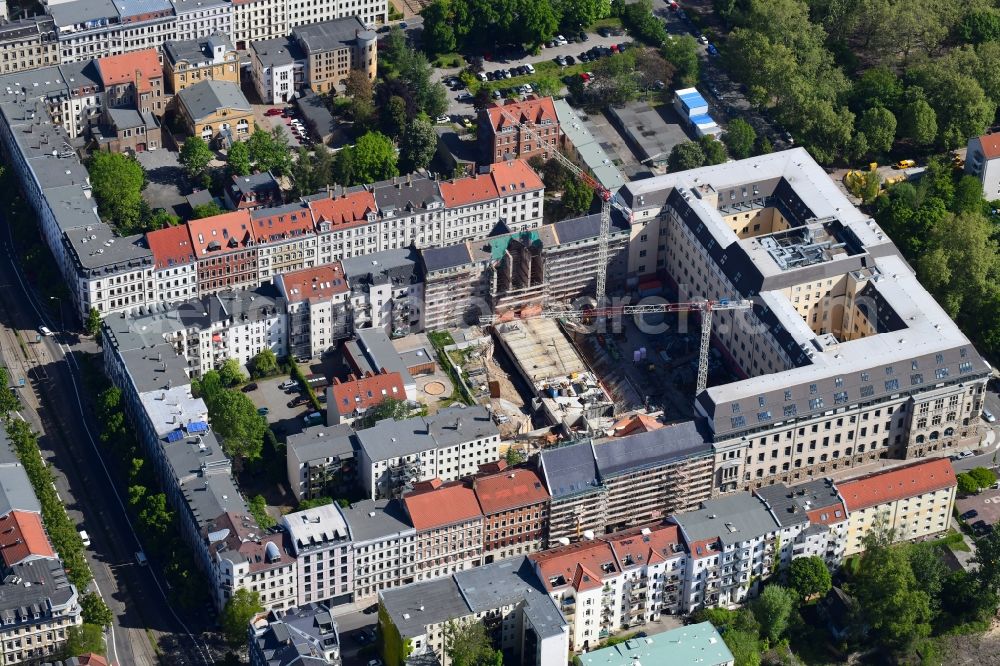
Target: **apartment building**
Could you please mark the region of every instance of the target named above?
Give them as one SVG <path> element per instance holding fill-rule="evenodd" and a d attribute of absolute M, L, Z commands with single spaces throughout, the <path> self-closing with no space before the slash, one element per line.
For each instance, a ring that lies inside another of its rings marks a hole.
<path fill-rule="evenodd" d="M 232 0 L 233 8 L 232 29 L 231 38 L 238 50 L 242 51 L 251 48 L 253 43 L 259 41 L 282 38 L 290 32 L 287 19 L 287 0 Z"/>
<path fill-rule="evenodd" d="M 282 208 L 283 200 L 280 185 L 275 177 L 269 172 L 255 173 L 244 176 L 233 175 L 229 184 L 225 187 L 223 196 L 227 207 L 232 210 L 246 209 L 255 210 L 266 208 Z M 294 231 L 282 231 L 281 223 L 287 221 L 283 219 L 277 219 L 278 224 L 274 226 L 274 219 L 271 223 L 276 241 L 284 240 L 289 235 L 299 235 L 304 230 Z M 273 210 L 270 215 L 282 215 L 283 211 Z M 311 223 L 304 231 L 313 232 Z M 300 212 L 292 209 L 292 215 L 296 215 Z M 311 220 L 311 215 L 307 210 L 305 214 Z M 298 215 L 288 221 L 297 221 Z M 264 222 L 257 225 L 263 226 Z M 314 258 L 314 252 L 310 257 Z"/>
<path fill-rule="evenodd" d="M 255 356 L 266 349 L 272 350 L 279 359 L 287 356 L 287 344 L 288 336 L 287 317 L 281 303 L 273 297 L 259 291 L 236 291 L 230 290 L 214 294 L 206 299 L 210 326 L 212 362 L 210 368 L 204 364 L 205 354 L 201 353 L 202 371 L 220 366 L 226 359 L 235 359 L 245 368 Z"/>
<path fill-rule="evenodd" d="M 559 122 L 560 138 L 560 148 L 568 157 L 584 167 L 596 181 L 613 194 L 626 183 L 626 178 L 576 111 L 565 99 L 555 99 L 553 105 Z"/>
<path fill-rule="evenodd" d="M 171 0 L 176 18 L 175 33 L 170 39 L 180 42 L 196 42 L 204 39 L 207 35 L 209 40 L 215 37 L 224 39 L 230 50 L 235 50 L 229 40 L 233 27 L 232 23 L 234 10 L 231 0 Z M 238 65 L 235 73 L 238 78 Z"/>
<path fill-rule="evenodd" d="M 585 536 L 623 529 L 661 519 L 672 512 L 689 510 L 712 495 L 713 450 L 693 421 L 599 442 L 586 441 L 542 452 L 539 457 L 539 470 L 551 495 L 549 544 L 562 539 L 577 540 Z"/>
<path fill-rule="evenodd" d="M 64 63 L 87 60 L 122 53 L 122 24 L 118 9 L 111 0 L 73 0 L 69 2 L 50 5 L 48 12 L 52 18 L 56 33 L 59 52 L 59 62 Z"/>
<path fill-rule="evenodd" d="M 196 27 L 188 31 L 189 37 L 181 37 L 182 31 L 178 28 L 178 39 L 165 42 L 163 46 L 163 69 L 167 87 L 172 95 L 187 87 L 207 79 L 240 83 L 239 56 L 228 36 L 230 30 L 223 28 L 211 29 Z M 224 0 L 213 7 L 231 9 L 232 5 L 228 0 Z M 201 13 L 197 8 L 187 13 L 195 16 Z M 211 16 L 197 18 L 211 22 Z M 197 0 L 179 0 L 184 3 L 194 2 Z"/>
<path fill-rule="evenodd" d="M 61 563 L 56 557 L 48 557 L 4 567 L 4 577 L 0 585 L 0 614 L 4 619 L 0 629 L 0 656 L 5 664 L 35 664 L 50 660 L 60 655 L 67 641 L 69 629 L 83 624 L 78 592 L 69 580 Z M 44 532 L 39 537 L 45 539 Z"/>
<path fill-rule="evenodd" d="M 380 328 L 393 337 L 404 336 L 412 332 L 422 330 L 423 278 L 419 255 L 414 249 L 394 249 L 364 255 L 344 258 L 341 262 L 345 277 L 351 288 L 350 305 L 355 328 Z"/>
<path fill-rule="evenodd" d="M 716 492 L 726 492 L 780 482 L 795 483 L 882 458 L 913 458 L 946 451 L 973 433 L 982 408 L 984 381 L 992 370 L 948 316 L 918 282 L 911 269 L 879 227 L 854 207 L 803 148 L 627 184 L 615 196 L 632 220 L 628 269 L 638 277 L 661 270 L 678 289 L 678 300 L 752 297 L 753 311 L 733 311 L 713 319 L 713 333 L 727 361 L 744 379 L 707 389 L 696 397 L 696 415 L 706 420 L 716 457 Z"/>
<path fill-rule="evenodd" d="M 322 604 L 311 603 L 289 609 L 280 614 L 271 611 L 265 618 L 250 623 L 249 652 L 250 666 L 282 666 L 296 664 L 308 664 L 312 666 L 341 666 L 341 640 L 336 621 L 331 615 L 329 607 Z"/>
<path fill-rule="evenodd" d="M 323 355 L 339 341 L 349 337 L 353 326 L 351 313 L 348 308 L 350 291 L 340 262 L 276 274 L 273 282 L 284 300 L 288 315 L 288 353 L 298 359 L 316 358 Z"/>
<path fill-rule="evenodd" d="M 445 484 L 436 478 L 403 497 L 402 501 L 408 517 L 415 530 L 414 576 L 417 581 L 436 579 L 463 570 L 481 565 L 483 561 L 483 515 L 473 490 L 461 481 L 455 481 Z"/>
<path fill-rule="evenodd" d="M 53 20 L 48 14 L 27 18 L 19 18 L 12 21 L 5 21 L 0 27 L 0 74 L 14 73 L 41 67 L 58 65 L 60 61 L 58 43 Z"/>
<path fill-rule="evenodd" d="M 447 626 L 452 623 L 482 622 L 492 642 L 503 652 L 503 663 L 542 666 L 565 663 L 568 659 L 568 625 L 550 598 L 539 589 L 529 562 L 524 556 L 504 560 L 437 580 L 416 583 L 394 590 L 383 591 L 380 596 L 380 631 L 385 643 L 384 655 L 402 655 L 404 643 L 411 647 L 410 661 L 453 666 L 445 645 Z"/>
<path fill-rule="evenodd" d="M 351 373 L 345 382 L 336 377 L 327 389 L 327 419 L 333 423 L 349 423 L 362 416 L 370 409 L 376 407 L 389 399 L 400 401 L 406 400 L 406 392 L 402 376 L 399 372 L 389 372 L 384 370 L 378 373 L 367 373 L 362 377 L 357 377 Z"/>
<path fill-rule="evenodd" d="M 478 122 L 479 128 L 477 135 L 481 147 L 483 162 L 487 164 L 506 161 L 518 158 L 527 159 L 537 156 L 543 159 L 551 158 L 558 150 L 560 139 L 560 129 L 559 120 L 551 97 L 537 97 L 529 94 L 525 99 L 492 104 L 479 112 Z"/>
<path fill-rule="evenodd" d="M 267 533 L 259 527 L 249 514 L 241 515 L 229 512 L 218 517 L 205 537 L 212 557 L 213 575 L 217 607 L 221 609 L 229 598 L 239 589 L 256 591 L 265 610 L 283 611 L 297 605 L 298 592 L 299 564 L 287 544 L 285 533 Z"/>
<path fill-rule="evenodd" d="M 174 37 L 177 26 L 177 18 L 172 0 L 112 0 L 119 13 L 121 28 L 119 35 L 122 52 L 127 52 L 148 48 L 160 49 L 165 41 Z"/>
<path fill-rule="evenodd" d="M 549 495 L 536 470 L 525 468 L 508 468 L 504 460 L 483 466 L 484 470 L 497 470 L 473 477 L 471 485 L 483 515 L 483 550 L 485 563 L 539 551 L 546 547 L 546 527 L 548 520 Z"/>
<path fill-rule="evenodd" d="M 367 29 L 357 15 L 326 21 L 300 24 L 291 31 L 291 39 L 298 44 L 306 60 L 305 82 L 312 91 L 319 94 L 342 88 L 352 70 L 365 72 L 370 80 L 374 80 L 377 67 L 377 36 L 375 32 Z M 291 3 L 306 5 L 303 0 L 291 0 Z"/>
<path fill-rule="evenodd" d="M 316 237 L 313 231 L 313 220 L 309 208 L 301 202 L 295 202 L 288 204 L 265 208 L 244 207 L 251 210 L 250 214 L 255 234 L 258 240 L 258 281 L 262 284 L 271 283 L 275 276 L 282 273 L 298 271 L 314 265 L 316 256 Z"/>
<path fill-rule="evenodd" d="M 315 499 L 320 497 L 341 496 L 349 494 L 358 486 L 354 432 L 350 427 L 344 424 L 331 424 L 309 428 L 301 433 L 289 436 L 287 441 L 286 470 L 290 487 L 298 500 Z"/>
<path fill-rule="evenodd" d="M 363 500 L 340 510 L 348 526 L 352 541 L 354 568 L 354 603 L 367 603 L 377 599 L 381 591 L 413 583 L 415 579 L 415 569 L 416 531 L 410 523 L 400 500 Z"/>
<path fill-rule="evenodd" d="M 591 651 L 579 657 L 582 666 L 631 666 L 642 663 L 667 664 L 674 666 L 734 666 L 735 658 L 714 626 L 709 622 L 701 622 L 646 636 L 639 640 L 631 640 Z"/>
<path fill-rule="evenodd" d="M 281 104 L 291 101 L 296 93 L 306 88 L 305 72 L 306 68 L 305 58 L 298 44 L 289 38 L 284 36 L 271 39 L 250 42 L 251 74 L 255 89 L 263 102 L 270 104 Z"/>
<path fill-rule="evenodd" d="M 831 570 L 837 568 L 846 556 L 849 512 L 837 486 L 830 479 L 816 479 L 791 487 L 781 483 L 757 489 L 754 493 L 766 506 L 782 529 L 781 568 L 790 565 L 792 559 L 813 556 L 822 558 Z"/>
<path fill-rule="evenodd" d="M 988 202 L 1000 198 L 1000 155 L 1000 138 L 992 134 L 969 138 L 968 142 L 964 169 L 966 174 L 977 177 L 982 183 L 983 196 Z"/>
<path fill-rule="evenodd" d="M 110 108 L 129 108 L 141 112 L 161 116 L 167 107 L 170 99 L 165 90 L 163 68 L 160 62 L 160 52 L 158 48 L 149 48 L 114 56 L 106 56 L 96 59 L 96 65 L 104 91 L 104 104 Z"/>
<path fill-rule="evenodd" d="M 661 524 L 630 530 L 605 537 L 557 547 L 529 556 L 536 576 L 562 613 L 569 625 L 569 648 L 571 652 L 589 651 L 612 634 L 658 620 L 661 615 L 678 613 L 680 592 L 688 557 L 676 526 Z"/>
<path fill-rule="evenodd" d="M 432 415 L 414 417 L 398 421 L 387 419 L 380 421 L 373 427 L 358 431 L 355 436 L 358 444 L 360 479 L 363 489 L 370 498 L 397 497 L 414 483 L 434 479 L 450 481 L 474 474 L 482 464 L 498 460 L 499 431 L 489 411 L 482 406 L 445 408 Z"/>
<path fill-rule="evenodd" d="M 153 257 L 153 275 L 155 294 L 155 301 L 166 305 L 183 302 L 196 297 L 198 292 L 197 263 L 187 225 L 165 226 L 164 228 L 146 233 L 146 240 Z"/>
<path fill-rule="evenodd" d="M 338 507 L 334 503 L 287 514 L 282 519 L 282 524 L 288 536 L 292 552 L 296 557 L 299 569 L 297 577 L 297 604 L 301 606 L 316 601 L 321 601 L 333 606 L 350 601 L 353 594 L 353 576 L 354 568 L 352 543 L 347 525 Z"/>
<path fill-rule="evenodd" d="M 869 474 L 836 483 L 848 511 L 845 557 L 864 551 L 863 539 L 871 530 L 891 530 L 895 540 L 902 541 L 937 535 L 948 530 L 957 489 L 954 469 L 947 458 L 935 458 Z"/>
<path fill-rule="evenodd" d="M 197 260 L 198 290 L 199 295 L 208 295 L 226 289 L 242 289 L 255 287 L 258 283 L 258 261 L 257 242 L 249 212 L 245 210 L 225 213 L 187 222 Z"/>
<path fill-rule="evenodd" d="M 154 115 L 129 109 L 103 109 L 98 124 L 98 131 L 91 134 L 96 138 L 99 149 L 117 153 L 133 154 L 149 150 L 156 150 L 162 146 L 162 135 L 160 125 Z"/>
<path fill-rule="evenodd" d="M 210 144 L 216 142 L 223 146 L 248 139 L 256 127 L 251 106 L 242 92 L 238 83 L 225 80 L 206 79 L 179 90 L 177 97 L 177 112 L 188 134 L 192 136 L 199 136 Z"/>

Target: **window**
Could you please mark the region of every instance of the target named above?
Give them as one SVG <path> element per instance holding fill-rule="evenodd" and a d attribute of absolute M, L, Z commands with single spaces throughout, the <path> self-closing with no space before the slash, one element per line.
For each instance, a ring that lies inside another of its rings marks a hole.
<path fill-rule="evenodd" d="M 796 415 L 797 409 L 796 405 L 792 404 L 793 405 L 785 405 L 783 408 L 784 417 L 793 417 Z"/>
<path fill-rule="evenodd" d="M 835 404 L 845 404 L 848 400 L 848 392 L 844 391 L 834 393 Z"/>
<path fill-rule="evenodd" d="M 966 361 L 961 363 L 959 367 L 960 373 L 966 373 L 972 371 L 972 362 Z"/>
<path fill-rule="evenodd" d="M 814 398 L 809 400 L 810 409 L 820 409 L 824 407 L 824 402 L 823 398 L 819 397 L 820 398 Z"/>
<path fill-rule="evenodd" d="M 758 396 L 758 403 L 760 407 L 764 407 L 766 404 L 766 398 L 762 396 Z"/>
<path fill-rule="evenodd" d="M 949 377 L 949 368 L 943 367 L 944 368 L 939 368 L 935 370 L 935 374 L 936 378 L 940 380 Z"/>
<path fill-rule="evenodd" d="M 843 377 L 839 377 L 835 378 L 835 388 L 839 388 L 843 387 Z"/>
<path fill-rule="evenodd" d="M 862 372 L 860 376 L 862 382 L 869 382 L 870 380 L 870 373 L 868 372 Z"/>
<path fill-rule="evenodd" d="M 787 401 L 791 401 L 792 399 L 792 394 L 791 390 L 785 390 L 784 393 L 784 400 Z"/>
<path fill-rule="evenodd" d="M 874 386 L 871 385 L 861 386 L 860 395 L 863 397 L 872 397 L 874 394 Z"/>
<path fill-rule="evenodd" d="M 899 389 L 899 380 L 895 378 L 890 380 L 886 380 L 884 384 L 886 391 L 895 391 Z"/>
<path fill-rule="evenodd" d="M 762 411 L 757 414 L 758 421 L 765 422 L 771 420 L 772 416 L 772 412 L 768 410 L 766 411 Z"/>
<path fill-rule="evenodd" d="M 911 385 L 915 386 L 923 383 L 923 377 L 922 373 L 916 373 L 911 375 Z"/>
<path fill-rule="evenodd" d="M 732 410 L 733 414 L 739 414 L 740 412 L 740 405 L 736 403 L 732 404 Z"/>
<path fill-rule="evenodd" d="M 733 428 L 744 427 L 746 425 L 745 416 L 737 416 L 731 418 L 731 423 Z"/>

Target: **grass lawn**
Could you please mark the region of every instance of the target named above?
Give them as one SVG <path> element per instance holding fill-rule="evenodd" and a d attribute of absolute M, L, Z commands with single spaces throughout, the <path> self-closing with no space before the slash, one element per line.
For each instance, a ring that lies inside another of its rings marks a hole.
<path fill-rule="evenodd" d="M 436 57 L 432 63 L 435 68 L 450 68 L 463 67 L 465 62 L 463 56 L 458 53 L 451 53 L 447 54 L 442 54 Z"/>
<path fill-rule="evenodd" d="M 492 93 L 496 89 L 516 88 L 528 83 L 535 88 L 540 80 L 554 78 L 558 80 L 560 89 L 564 86 L 562 81 L 566 76 L 577 75 L 590 69 L 593 63 L 577 63 L 571 66 L 561 67 L 552 60 L 535 63 L 535 74 L 518 76 L 498 81 L 481 82 L 477 80 L 471 84 L 469 89 L 471 94 L 475 95 L 480 88 L 484 87 Z"/>
<path fill-rule="evenodd" d="M 616 17 L 608 17 L 597 21 L 588 28 L 588 32 L 595 32 L 601 28 L 621 28 L 622 24 L 621 19 Z"/>

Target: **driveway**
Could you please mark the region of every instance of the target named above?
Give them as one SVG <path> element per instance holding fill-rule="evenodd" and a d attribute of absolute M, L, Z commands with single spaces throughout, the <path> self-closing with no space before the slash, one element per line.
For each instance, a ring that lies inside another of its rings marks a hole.
<path fill-rule="evenodd" d="M 258 388 L 247 394 L 257 407 L 267 407 L 269 411 L 267 420 L 282 438 L 301 432 L 303 428 L 303 417 L 313 410 L 308 403 L 292 408 L 287 406 L 288 402 L 301 393 L 295 392 L 287 395 L 278 385 L 289 379 L 288 375 L 280 375 L 269 379 L 257 380 Z"/>
<path fill-rule="evenodd" d="M 182 211 L 178 211 L 178 206 L 186 206 L 185 198 L 181 191 L 181 186 L 186 187 L 187 183 L 183 170 L 178 161 L 178 153 L 163 148 L 156 150 L 137 153 L 136 158 L 146 171 L 148 180 L 147 186 L 143 191 L 143 197 L 152 209 L 163 208 L 170 212 L 180 215 Z"/>
<path fill-rule="evenodd" d="M 981 520 L 990 525 L 994 525 L 1000 522 L 1000 490 L 987 489 L 975 495 L 957 498 L 955 503 L 956 509 L 960 515 L 970 510 L 976 510 L 979 514 L 967 522 L 971 524 Z"/>

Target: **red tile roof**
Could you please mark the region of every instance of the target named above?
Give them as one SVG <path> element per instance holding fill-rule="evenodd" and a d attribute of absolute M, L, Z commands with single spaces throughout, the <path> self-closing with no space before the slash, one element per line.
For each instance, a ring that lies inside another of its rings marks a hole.
<path fill-rule="evenodd" d="M 284 288 L 284 296 L 289 302 L 316 301 L 330 300 L 334 295 L 350 291 L 340 262 L 333 263 L 286 273 L 279 276 Z"/>
<path fill-rule="evenodd" d="M 406 400 L 406 393 L 401 374 L 397 372 L 388 373 L 384 371 L 379 374 L 370 374 L 366 377 L 358 378 L 344 382 L 335 379 L 331 388 L 336 405 L 341 414 L 349 413 L 357 409 L 362 410 L 379 405 L 387 398 L 393 398 L 397 400 Z"/>
<path fill-rule="evenodd" d="M 893 468 L 835 484 L 844 500 L 850 512 L 889 502 L 955 486 L 956 482 L 955 473 L 950 461 L 945 458 L 937 458 Z"/>
<path fill-rule="evenodd" d="M 239 251 L 256 241 L 252 227 L 252 221 L 248 210 L 230 212 L 188 222 L 191 239 L 196 252 L 196 256 L 200 258 L 211 253 Z"/>
<path fill-rule="evenodd" d="M 636 528 L 603 537 L 611 544 L 621 567 L 642 565 L 666 560 L 683 553 L 682 540 L 677 524 L 659 524 L 643 528 Z"/>
<path fill-rule="evenodd" d="M 474 491 L 460 482 L 454 482 L 429 491 L 411 493 L 403 499 L 406 509 L 415 528 L 420 531 L 466 522 L 483 517 Z"/>
<path fill-rule="evenodd" d="M 589 589 L 600 585 L 604 578 L 618 574 L 620 570 L 613 550 L 608 542 L 601 540 L 595 541 L 583 541 L 566 546 L 561 546 L 527 556 L 536 564 L 539 576 L 548 591 L 553 591 L 571 583 L 576 590 Z"/>
<path fill-rule="evenodd" d="M 355 226 L 367 223 L 367 214 L 377 210 L 375 199 L 373 194 L 365 189 L 350 193 L 344 193 L 338 196 L 310 201 L 309 206 L 312 211 L 314 219 L 317 225 L 322 221 L 328 221 L 335 227 L 344 225 Z"/>
<path fill-rule="evenodd" d="M 96 59 L 97 65 L 102 82 L 106 87 L 131 82 L 136 82 L 137 72 L 141 75 L 137 88 L 144 91 L 148 86 L 148 80 L 156 78 L 162 78 L 162 66 L 159 61 L 158 50 L 153 48 L 112 56 L 108 56 Z"/>
<path fill-rule="evenodd" d="M 14 510 L 0 518 L 0 556 L 8 567 L 12 566 L 32 556 L 39 557 L 56 557 L 54 552 L 44 531 L 39 514 Z"/>
<path fill-rule="evenodd" d="M 147 233 L 146 240 L 153 255 L 155 268 L 159 270 L 185 264 L 193 263 L 195 258 L 190 235 L 188 225 L 182 224 L 177 226 L 167 227 Z"/>
<path fill-rule="evenodd" d="M 622 437 L 634 434 L 649 432 L 663 428 L 664 424 L 660 423 L 656 418 L 645 414 L 636 414 L 619 420 L 613 427 L 615 437 Z"/>
<path fill-rule="evenodd" d="M 440 182 L 440 189 L 445 205 L 449 207 L 463 206 L 492 200 L 498 197 L 498 190 L 493 178 L 483 175 L 476 174 L 474 176 Z"/>
<path fill-rule="evenodd" d="M 530 94 L 525 99 L 518 101 L 511 101 L 504 104 L 496 103 L 484 110 L 494 131 L 498 131 L 502 128 L 513 124 L 502 111 L 512 116 L 520 123 L 531 125 L 539 124 L 548 119 L 553 125 L 558 125 L 558 117 L 551 97 L 538 98 Z"/>
<path fill-rule="evenodd" d="M 509 161 L 490 164 L 490 172 L 496 186 L 499 196 L 506 196 L 519 193 L 543 189 L 544 185 L 541 179 L 523 158 Z"/>
<path fill-rule="evenodd" d="M 986 159 L 994 159 L 1000 156 L 1000 134 L 991 134 L 978 137 L 984 155 Z"/>
<path fill-rule="evenodd" d="M 549 494 L 536 471 L 526 468 L 511 468 L 498 473 L 476 477 L 473 481 L 473 487 L 483 513 L 489 515 L 512 509 L 545 502 L 549 499 Z"/>
<path fill-rule="evenodd" d="M 251 211 L 255 236 L 262 242 L 277 242 L 299 237 L 314 231 L 314 224 L 311 209 L 306 206 L 292 204 L 286 206 L 263 208 Z"/>

